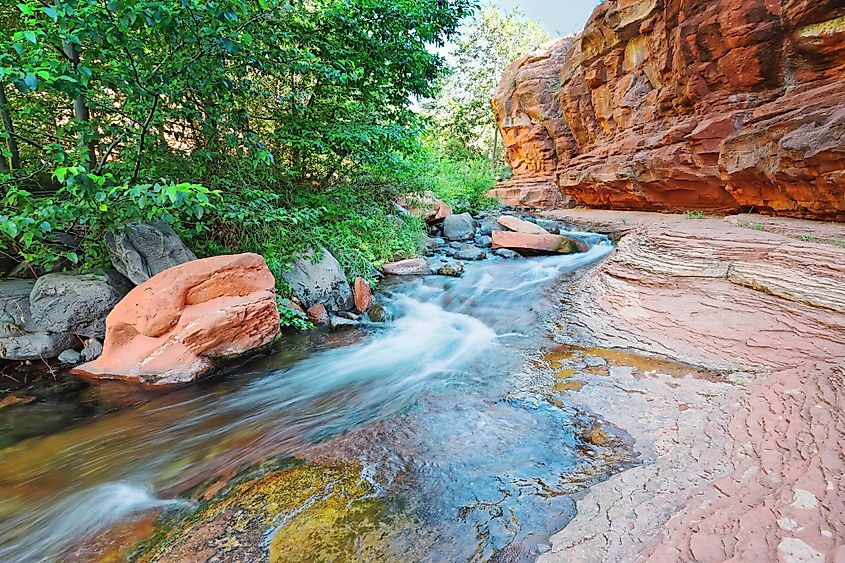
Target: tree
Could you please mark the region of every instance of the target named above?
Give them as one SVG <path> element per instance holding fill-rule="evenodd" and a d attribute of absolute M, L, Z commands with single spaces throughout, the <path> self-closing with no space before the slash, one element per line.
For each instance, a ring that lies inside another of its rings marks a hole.
<path fill-rule="evenodd" d="M 50 232 L 69 230 L 93 246 L 102 232 L 134 218 L 158 215 L 167 220 L 203 217 L 210 188 L 235 201 L 249 187 L 279 192 L 301 189 L 319 191 L 413 148 L 417 121 L 409 106 L 413 98 L 433 96 L 433 84 L 445 64 L 442 57 L 429 51 L 429 46 L 443 46 L 474 7 L 472 0 L 83 0 L 21 0 L 0 5 L 0 105 L 2 152 L 0 171 L 0 244 L 33 261 L 51 260 Z M 73 262 L 80 257 L 75 250 L 64 253 Z"/>
<path fill-rule="evenodd" d="M 548 41 L 548 36 L 536 22 L 528 20 L 521 10 L 503 11 L 492 3 L 484 6 L 462 34 L 456 46 L 451 71 L 439 84 L 437 97 L 425 106 L 432 114 L 440 138 L 458 140 L 466 151 L 485 155 L 497 169 L 502 160 L 498 147 L 498 130 L 490 105 L 490 100 L 504 71 L 513 61 Z"/>

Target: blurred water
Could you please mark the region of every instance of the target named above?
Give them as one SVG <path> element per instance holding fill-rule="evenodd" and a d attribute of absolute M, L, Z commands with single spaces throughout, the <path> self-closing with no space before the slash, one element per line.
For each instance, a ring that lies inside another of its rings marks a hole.
<path fill-rule="evenodd" d="M 395 471 L 409 474 L 407 494 L 414 497 L 421 517 L 437 539 L 438 552 L 429 554 L 432 560 L 486 558 L 514 542 L 540 542 L 561 525 L 567 510 L 563 477 L 580 465 L 570 413 L 548 404 L 509 396 L 524 351 L 537 347 L 543 340 L 538 314 L 548 309 L 547 288 L 567 273 L 596 262 L 612 251 L 607 240 L 590 234 L 591 250 L 585 254 L 472 264 L 463 278 L 426 277 L 393 282 L 380 293 L 391 321 L 362 330 L 332 335 L 316 333 L 284 341 L 276 354 L 255 360 L 218 380 L 170 392 L 152 394 L 113 384 L 98 387 L 104 401 L 117 399 L 118 411 L 64 430 L 25 440 L 0 450 L 0 561 L 54 560 L 67 545 L 131 515 L 154 508 L 185 507 L 180 495 L 207 477 L 270 457 L 294 455 L 356 429 L 362 438 L 351 445 L 384 483 Z M 366 437 L 373 423 L 401 418 L 404 431 L 394 436 Z M 379 462 L 392 457 L 392 465 Z"/>

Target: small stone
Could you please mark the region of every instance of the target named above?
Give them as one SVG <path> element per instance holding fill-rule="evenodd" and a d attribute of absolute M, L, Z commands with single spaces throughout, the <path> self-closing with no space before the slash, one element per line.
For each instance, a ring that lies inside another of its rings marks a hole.
<path fill-rule="evenodd" d="M 512 250 L 506 249 L 495 249 L 492 253 L 502 258 L 510 259 L 514 259 L 523 258 L 520 254 Z"/>
<path fill-rule="evenodd" d="M 455 258 L 462 260 L 474 261 L 481 260 L 487 257 L 485 252 L 472 245 L 465 245 L 455 254 Z"/>
<path fill-rule="evenodd" d="M 357 321 L 360 319 L 360 315 L 347 311 L 342 311 L 337 313 L 337 315 L 345 319 L 354 320 L 352 321 Z"/>
<path fill-rule="evenodd" d="M 87 340 L 81 354 L 82 359 L 87 362 L 92 361 L 99 357 L 103 352 L 103 344 L 98 340 L 93 338 Z"/>
<path fill-rule="evenodd" d="M 82 355 L 77 351 L 72 349 L 68 349 L 59 354 L 58 359 L 61 363 L 66 364 L 70 364 L 75 365 L 80 363 L 82 359 Z"/>
<path fill-rule="evenodd" d="M 0 400 L 0 409 L 17 405 L 26 404 L 32 403 L 38 399 L 33 396 L 20 396 L 12 394 L 14 395 L 9 395 Z"/>
<path fill-rule="evenodd" d="M 491 247 L 492 245 L 492 237 L 488 236 L 484 236 L 478 237 L 476 240 L 477 245 L 483 247 Z"/>
<path fill-rule="evenodd" d="M 498 217 L 492 216 L 484 219 L 481 223 L 479 229 L 479 233 L 484 236 L 490 236 L 493 231 L 499 231 L 504 230 L 502 226 L 498 224 Z"/>
<path fill-rule="evenodd" d="M 315 325 L 326 325 L 329 321 L 329 316 L 326 307 L 323 305 L 318 303 L 308 308 L 306 312 L 310 321 Z"/>
<path fill-rule="evenodd" d="M 332 331 L 342 330 L 357 327 L 359 323 L 354 320 L 344 318 L 336 315 L 332 315 L 329 319 L 329 326 Z"/>
<path fill-rule="evenodd" d="M 449 247 L 450 247 L 457 250 L 458 249 L 462 248 L 464 245 L 464 243 L 456 241 L 454 242 L 449 243 Z"/>
<path fill-rule="evenodd" d="M 453 277 L 461 277 L 465 268 L 462 263 L 451 260 L 447 260 L 442 262 L 433 269 L 436 274 L 439 275 Z"/>
<path fill-rule="evenodd" d="M 374 305 L 368 312 L 369 321 L 382 323 L 386 320 L 386 313 L 384 307 L 380 305 Z"/>

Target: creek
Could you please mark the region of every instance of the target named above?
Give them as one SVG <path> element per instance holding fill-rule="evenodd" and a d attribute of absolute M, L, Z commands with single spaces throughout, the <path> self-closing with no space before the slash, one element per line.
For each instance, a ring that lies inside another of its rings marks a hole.
<path fill-rule="evenodd" d="M 93 557 L 85 546 L 107 538 L 110 530 L 148 515 L 160 516 L 162 541 L 140 558 L 153 560 L 184 543 L 194 534 L 167 532 L 204 524 L 198 514 L 212 506 L 229 507 L 240 483 L 259 482 L 272 472 L 301 477 L 303 467 L 319 482 L 296 487 L 310 492 L 289 506 L 281 506 L 254 531 L 260 539 L 237 558 L 286 560 L 285 553 L 318 560 L 335 550 L 344 559 L 459 561 L 533 559 L 543 550 L 550 534 L 562 528 L 573 514 L 572 493 L 618 469 L 618 460 L 583 440 L 578 430 L 595 424 L 591 416 L 568 405 L 563 396 L 528 383 L 527 361 L 551 343 L 545 321 L 561 307 L 553 289 L 567 277 L 609 255 L 613 247 L 604 237 L 578 233 L 592 245 L 587 253 L 520 260 L 491 259 L 469 264 L 463 278 L 432 276 L 388 280 L 376 295 L 386 312 L 387 321 L 337 333 L 318 331 L 285 338 L 274 353 L 256 358 L 209 381 L 172 391 L 152 392 L 112 381 L 91 386 L 83 397 L 89 408 L 79 409 L 80 394 L 64 399 L 66 412 L 76 413 L 46 427 L 34 419 L 35 432 L 11 437 L 0 433 L 0 561 L 83 560 Z M 366 507 L 358 516 L 341 515 L 343 535 L 321 533 L 319 506 L 334 497 L 343 499 L 343 512 L 356 503 Z M 295 550 L 280 544 L 287 534 L 297 542 Z M 338 489 L 348 474 L 354 475 L 349 487 Z"/>

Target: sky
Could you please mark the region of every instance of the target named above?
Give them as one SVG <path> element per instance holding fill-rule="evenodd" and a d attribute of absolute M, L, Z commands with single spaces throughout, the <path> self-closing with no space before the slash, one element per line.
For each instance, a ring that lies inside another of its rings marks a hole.
<path fill-rule="evenodd" d="M 517 7 L 521 8 L 529 18 L 536 21 L 542 25 L 551 38 L 580 32 L 593 10 L 599 4 L 598 0 L 495 0 L 501 8 L 508 10 Z"/>

